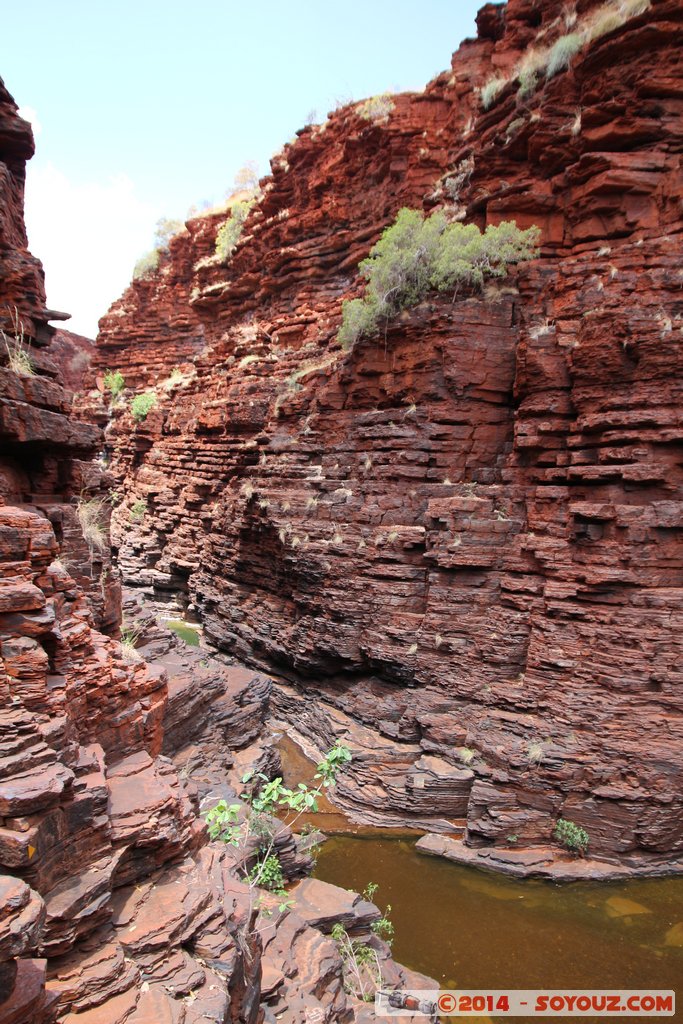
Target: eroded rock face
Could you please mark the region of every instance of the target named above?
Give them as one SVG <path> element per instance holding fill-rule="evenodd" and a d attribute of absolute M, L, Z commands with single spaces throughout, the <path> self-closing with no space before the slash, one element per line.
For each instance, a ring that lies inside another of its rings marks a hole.
<path fill-rule="evenodd" d="M 263 674 L 191 651 L 143 617 L 137 628 L 139 653 L 117 639 L 121 613 L 120 590 L 109 560 L 106 510 L 113 501 L 105 462 L 92 460 L 102 443 L 100 427 L 71 416 L 71 399 L 52 353 L 40 264 L 27 252 L 22 213 L 24 162 L 33 150 L 30 132 L 0 82 L 0 298 L 12 307 L 0 324 L 5 333 L 0 354 L 0 532 L 0 1021 L 4 1024 L 192 1024 L 207 1020 L 254 1024 L 285 990 L 301 1009 L 322 1006 L 324 1020 L 352 1021 L 358 1007 L 342 985 L 342 961 L 336 946 L 304 920 L 283 913 L 261 930 L 255 922 L 257 895 L 243 883 L 242 863 L 224 844 L 209 844 L 199 798 L 234 797 L 246 768 L 273 770 L 278 758 L 262 735 L 272 684 Z M 287 878 L 299 877 L 310 863 L 286 828 L 275 843 Z M 323 943 L 325 950 L 324 976 L 309 955 Z M 271 945 L 266 986 L 262 986 L 264 942 Z M 98 502 L 97 532 L 82 510 Z M 31 362 L 20 364 L 8 357 L 18 345 Z M 345 914 L 347 894 L 337 890 L 338 917 Z M 401 970 L 388 958 L 387 970 L 399 978 Z"/>
<path fill-rule="evenodd" d="M 57 329 L 51 340 L 51 354 L 58 366 L 65 386 L 73 392 L 85 391 L 90 387 L 92 374 L 91 367 L 92 358 L 95 350 L 94 340 L 64 329 Z"/>
<path fill-rule="evenodd" d="M 663 0 L 587 45 L 561 73 L 520 97 L 510 83 L 484 111 L 476 90 L 495 71 L 506 74 L 533 45 L 549 44 L 567 30 L 555 4 L 512 0 L 503 8 L 483 8 L 477 40 L 464 43 L 446 72 L 419 94 L 398 96 L 386 121 L 366 121 L 354 107 L 335 112 L 323 128 L 305 128 L 277 160 L 228 265 L 206 257 L 219 218 L 194 220 L 152 282 L 133 285 L 103 323 L 97 356 L 152 386 L 172 317 L 200 322 L 206 348 L 194 358 L 196 377 L 182 383 L 137 427 L 124 412 L 107 431 L 127 498 L 113 520 L 119 563 L 130 583 L 195 606 L 216 646 L 296 680 L 301 697 L 289 707 L 301 730 L 326 739 L 363 727 L 392 741 L 355 759 L 346 801 L 358 811 L 382 805 L 398 822 L 464 818 L 470 846 L 546 843 L 560 814 L 588 829 L 594 853 L 629 864 L 667 864 L 683 850 L 681 790 L 682 458 L 680 233 L 680 4 Z M 384 337 L 343 354 L 335 343 L 341 299 L 358 293 L 357 263 L 402 205 L 432 207 L 448 198 L 453 213 L 481 226 L 507 219 L 542 228 L 541 256 L 504 283 L 455 302 L 435 295 L 390 326 Z M 148 515 L 132 528 L 127 513 L 134 499 L 147 501 Z M 598 5 L 585 3 L 578 16 L 591 18 Z M 182 292 L 190 308 L 173 305 Z"/>

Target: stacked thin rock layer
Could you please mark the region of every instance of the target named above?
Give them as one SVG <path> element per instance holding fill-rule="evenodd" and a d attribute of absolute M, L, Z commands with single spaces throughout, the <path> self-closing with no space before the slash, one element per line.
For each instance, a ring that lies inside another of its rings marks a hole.
<path fill-rule="evenodd" d="M 683 616 L 683 427 L 680 168 L 681 130 L 680 48 L 683 11 L 673 0 L 630 6 L 631 15 L 593 38 L 552 78 L 541 70 L 529 91 L 521 90 L 514 69 L 523 56 L 599 19 L 614 7 L 582 2 L 571 30 L 555 3 L 514 0 L 480 11 L 478 39 L 464 42 L 446 71 L 419 93 L 394 96 L 392 110 L 373 120 L 356 104 L 333 113 L 325 125 L 308 127 L 276 158 L 229 261 L 212 256 L 212 241 L 225 213 L 190 220 L 150 280 L 134 282 L 102 322 L 95 362 L 129 373 L 134 387 L 157 388 L 158 405 L 141 424 L 122 410 L 106 432 L 125 500 L 114 516 L 114 537 L 124 578 L 154 597 L 192 603 L 217 647 L 296 682 L 295 694 L 282 690 L 279 709 L 309 740 L 347 735 L 357 751 L 342 798 L 369 821 L 381 806 L 393 820 L 450 832 L 458 821 L 470 848 L 545 847 L 561 815 L 588 830 L 594 855 L 642 872 L 679 869 L 683 855 L 681 651 Z M 356 267 L 401 206 L 440 207 L 480 227 L 506 220 L 542 228 L 541 256 L 476 296 L 433 296 L 346 354 L 336 343 L 342 299 L 362 293 Z M 494 73 L 506 80 L 486 110 L 477 91 Z M 181 380 L 167 380 L 170 329 L 174 364 L 190 361 Z M 141 499 L 148 513 L 131 526 L 130 506 Z"/>
<path fill-rule="evenodd" d="M 87 349 L 86 339 L 60 338 L 53 350 L 40 265 L 27 251 L 23 219 L 24 166 L 33 149 L 29 126 L 18 117 L 16 105 L 0 82 L 0 297 L 5 305 L 0 388 L 0 1024 L 190 1024 L 208 1020 L 253 1023 L 274 1012 L 292 1024 L 314 1007 L 324 1020 L 353 1021 L 361 1008 L 344 990 L 340 952 L 312 921 L 288 911 L 253 922 L 256 895 L 245 885 L 240 865 L 222 844 L 210 844 L 199 810 L 200 797 L 232 796 L 246 767 L 274 769 L 278 759 L 262 737 L 271 681 L 254 670 L 231 666 L 189 649 L 143 617 L 136 627 L 141 653 L 116 639 L 121 619 L 120 589 L 109 559 L 106 516 L 113 479 L 96 455 L 103 443 L 99 426 L 72 417 L 72 402 L 53 354 Z M 380 913 L 355 895 L 328 886 L 324 906 L 350 927 L 371 942 L 370 924 Z M 286 876 L 295 878 L 307 864 L 287 830 L 276 844 Z M 398 985 L 430 982 L 403 972 L 377 940 L 386 975 Z M 83 505 L 99 510 L 95 533 L 82 517 Z M 19 346 L 31 362 L 15 363 L 10 357 Z"/>

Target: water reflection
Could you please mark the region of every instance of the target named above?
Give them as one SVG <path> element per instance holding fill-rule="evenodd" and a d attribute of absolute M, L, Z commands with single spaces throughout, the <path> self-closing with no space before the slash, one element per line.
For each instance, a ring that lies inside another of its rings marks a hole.
<path fill-rule="evenodd" d="M 415 852 L 415 836 L 396 838 L 385 830 L 354 826 L 330 804 L 322 800 L 321 813 L 310 820 L 332 835 L 320 848 L 314 874 L 317 878 L 361 892 L 370 880 L 380 886 L 375 900 L 382 907 L 391 903 L 395 935 L 393 954 L 398 961 L 435 979 L 442 988 L 497 989 L 622 989 L 681 989 L 680 1002 L 683 995 L 683 878 L 633 880 L 629 882 L 554 884 L 542 881 L 513 879 L 460 866 Z M 283 736 L 280 745 L 286 782 L 311 781 L 314 769 L 295 743 Z M 674 1019 L 683 1021 L 683 1006 Z M 504 1021 L 494 1016 L 478 1020 Z M 583 1021 L 610 1019 L 580 1017 Z"/>

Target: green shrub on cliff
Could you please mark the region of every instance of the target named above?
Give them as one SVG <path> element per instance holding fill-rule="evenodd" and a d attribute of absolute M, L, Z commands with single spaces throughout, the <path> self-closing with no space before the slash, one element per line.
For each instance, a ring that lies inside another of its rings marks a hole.
<path fill-rule="evenodd" d="M 109 391 L 113 399 L 119 396 L 125 387 L 125 379 L 120 370 L 115 371 L 107 370 L 104 375 L 104 388 Z"/>
<path fill-rule="evenodd" d="M 453 290 L 455 295 L 461 287 L 480 288 L 487 277 L 504 276 L 510 264 L 536 256 L 539 237 L 539 228 L 519 229 L 514 222 L 503 222 L 497 226 L 489 225 L 483 234 L 475 225 L 448 222 L 444 213 L 438 211 L 425 219 L 421 211 L 404 208 L 399 213 L 394 224 L 387 228 L 366 259 L 359 266 L 360 273 L 368 281 L 364 298 L 344 302 L 342 309 L 342 324 L 338 336 L 341 346 L 348 350 L 362 336 L 372 336 L 397 313 L 420 302 L 429 290 Z"/>
<path fill-rule="evenodd" d="M 240 200 L 231 207 L 231 215 L 219 229 L 216 238 L 216 254 L 224 260 L 231 256 L 241 236 L 245 222 L 255 200 L 253 198 L 249 200 Z"/>
<path fill-rule="evenodd" d="M 168 251 L 170 240 L 184 229 L 184 224 L 181 220 L 169 218 L 160 218 L 156 224 L 154 240 L 154 248 L 139 258 L 134 267 L 133 274 L 134 280 L 147 276 L 158 268 L 161 253 Z"/>
<path fill-rule="evenodd" d="M 152 392 L 145 392 L 136 396 L 131 400 L 130 409 L 134 419 L 138 422 L 144 421 L 151 410 L 156 406 L 157 402 L 156 395 Z"/>

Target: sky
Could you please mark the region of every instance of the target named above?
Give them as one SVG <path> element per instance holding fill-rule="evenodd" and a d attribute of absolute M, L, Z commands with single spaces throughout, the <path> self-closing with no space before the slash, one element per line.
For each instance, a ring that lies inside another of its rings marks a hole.
<path fill-rule="evenodd" d="M 185 219 L 192 205 L 219 202 L 231 188 L 236 172 L 248 161 L 256 161 L 261 176 L 269 172 L 269 160 L 316 111 L 319 122 L 341 101 L 357 100 L 386 91 L 418 90 L 450 64 L 451 54 L 463 39 L 476 34 L 474 17 L 483 0 L 350 0 L 337 4 L 316 0 L 259 0 L 259 4 L 226 0 L 22 0 L 5 8 L 0 46 L 0 77 L 34 127 L 36 152 L 27 169 L 26 220 L 31 251 L 45 264 L 48 307 L 72 313 L 66 328 L 94 337 L 98 320 L 129 283 L 135 260 L 152 247 L 156 221 L 162 217 Z"/>

